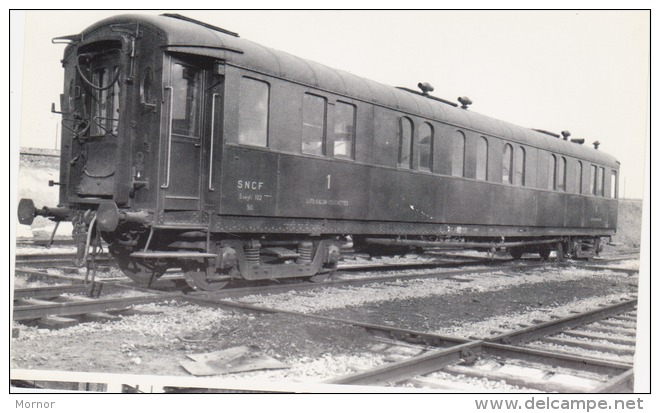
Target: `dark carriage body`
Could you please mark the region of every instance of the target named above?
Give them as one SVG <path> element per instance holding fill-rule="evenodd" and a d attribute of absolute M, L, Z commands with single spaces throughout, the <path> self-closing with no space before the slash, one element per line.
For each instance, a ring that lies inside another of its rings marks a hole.
<path fill-rule="evenodd" d="M 512 247 L 506 241 L 519 243 L 517 252 L 540 251 L 559 241 L 570 250 L 576 243 L 590 243 L 616 232 L 618 163 L 612 156 L 559 137 L 496 120 L 423 93 L 390 87 L 253 43 L 224 30 L 176 16 L 127 16 L 105 19 L 69 40 L 63 61 L 65 80 L 61 102 L 63 115 L 60 208 L 66 212 L 50 213 L 54 219 L 73 219 L 82 229 L 96 225 L 129 276 L 137 277 L 151 272 L 150 280 L 168 266 L 177 265 L 198 279 L 265 278 L 315 274 L 333 268 L 344 236 L 351 235 L 356 243 L 437 242 Z"/>

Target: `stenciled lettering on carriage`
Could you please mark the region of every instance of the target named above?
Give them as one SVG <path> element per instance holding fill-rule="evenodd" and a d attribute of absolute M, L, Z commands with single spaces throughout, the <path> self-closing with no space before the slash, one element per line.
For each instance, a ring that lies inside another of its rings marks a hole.
<path fill-rule="evenodd" d="M 260 181 L 241 180 L 237 180 L 237 188 L 239 189 L 256 190 L 261 190 L 264 185 L 264 182 Z"/>

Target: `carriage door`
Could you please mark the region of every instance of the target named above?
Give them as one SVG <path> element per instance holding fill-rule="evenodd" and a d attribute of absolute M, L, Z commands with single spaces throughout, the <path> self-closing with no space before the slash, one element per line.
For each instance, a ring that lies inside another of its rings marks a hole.
<path fill-rule="evenodd" d="M 163 158 L 165 163 L 161 177 L 162 204 L 164 211 L 200 211 L 200 205 L 203 129 L 204 92 L 205 72 L 202 68 L 178 59 L 170 57 L 169 86 L 165 87 L 166 99 L 168 99 L 168 112 L 165 139 Z M 200 218 L 199 213 L 193 213 L 185 221 L 198 222 Z"/>

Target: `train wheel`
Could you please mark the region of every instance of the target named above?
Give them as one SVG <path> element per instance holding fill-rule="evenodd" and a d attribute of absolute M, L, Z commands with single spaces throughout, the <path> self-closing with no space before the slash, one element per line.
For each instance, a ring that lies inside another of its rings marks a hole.
<path fill-rule="evenodd" d="M 225 287 L 229 282 L 226 277 L 221 278 L 213 277 L 206 265 L 201 263 L 190 263 L 181 267 L 184 273 L 184 278 L 190 287 L 196 290 L 207 291 L 217 291 Z"/>
<path fill-rule="evenodd" d="M 151 265 L 144 261 L 125 258 L 127 257 L 116 257 L 118 265 L 124 274 L 139 286 L 148 288 L 159 278 L 164 274 L 167 268 L 163 267 L 164 266 Z"/>
<path fill-rule="evenodd" d="M 509 250 L 509 254 L 511 255 L 514 260 L 520 260 L 523 254 L 523 249 L 521 248 L 510 248 Z"/>
<path fill-rule="evenodd" d="M 538 252 L 540 256 L 543 261 L 548 261 L 551 251 L 550 249 L 543 249 Z"/>

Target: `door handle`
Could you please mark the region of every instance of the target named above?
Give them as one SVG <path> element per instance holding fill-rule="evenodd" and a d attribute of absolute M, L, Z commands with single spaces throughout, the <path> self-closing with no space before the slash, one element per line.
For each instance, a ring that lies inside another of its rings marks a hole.
<path fill-rule="evenodd" d="M 173 103 L 173 86 L 168 86 L 163 89 L 169 90 L 169 114 L 168 137 L 167 164 L 166 181 L 164 185 L 160 185 L 162 189 L 166 189 L 169 187 L 170 179 L 171 154 L 172 132 Z"/>
<path fill-rule="evenodd" d="M 208 182 L 209 180 L 208 189 L 210 191 L 214 191 L 213 182 L 213 166 L 214 144 L 215 116 L 215 112 L 216 98 L 218 97 L 218 93 L 214 93 L 212 96 L 211 121 L 210 136 L 210 149 L 209 172 L 209 177 Z"/>

